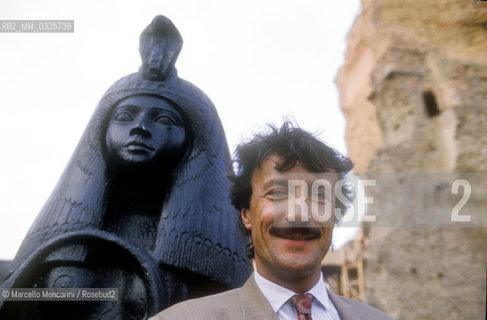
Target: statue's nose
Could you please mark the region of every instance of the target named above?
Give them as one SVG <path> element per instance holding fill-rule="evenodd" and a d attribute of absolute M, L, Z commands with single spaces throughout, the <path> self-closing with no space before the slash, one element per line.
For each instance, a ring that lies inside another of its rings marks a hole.
<path fill-rule="evenodd" d="M 144 137 L 151 137 L 151 132 L 148 130 L 147 125 L 145 119 L 142 118 L 137 121 L 134 126 L 130 131 L 130 135 L 140 135 Z"/>

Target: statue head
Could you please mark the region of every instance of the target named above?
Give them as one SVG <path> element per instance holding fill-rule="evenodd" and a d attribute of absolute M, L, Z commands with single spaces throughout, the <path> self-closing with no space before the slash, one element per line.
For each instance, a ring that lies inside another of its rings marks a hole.
<path fill-rule="evenodd" d="M 108 159 L 113 165 L 125 167 L 155 166 L 160 165 L 173 169 L 186 152 L 187 141 L 186 126 L 183 115 L 174 104 L 167 100 L 156 96 L 139 94 L 125 98 L 118 102 L 110 113 L 104 141 Z"/>
<path fill-rule="evenodd" d="M 145 79 L 153 81 L 158 81 L 166 79 L 175 70 L 174 65 L 181 50 L 183 41 L 181 36 L 172 22 L 164 16 L 156 16 L 148 27 L 142 33 L 140 37 L 139 50 L 142 60 L 141 72 Z"/>

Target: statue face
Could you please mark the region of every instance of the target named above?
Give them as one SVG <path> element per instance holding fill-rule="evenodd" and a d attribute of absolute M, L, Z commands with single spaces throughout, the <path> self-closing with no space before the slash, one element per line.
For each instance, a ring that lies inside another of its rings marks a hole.
<path fill-rule="evenodd" d="M 145 49 L 142 55 L 143 63 L 143 71 L 144 75 L 147 79 L 154 80 L 158 80 L 160 76 L 165 75 L 169 66 L 168 64 L 172 58 L 170 56 L 166 56 L 166 52 L 170 48 L 166 48 L 167 44 L 165 39 L 156 37 L 150 37 L 150 43 Z"/>
<path fill-rule="evenodd" d="M 106 134 L 106 145 L 109 156 L 118 163 L 136 165 L 153 163 L 161 160 L 168 163 L 173 163 L 183 155 L 186 147 L 186 134 L 183 120 L 178 111 L 167 100 L 147 95 L 139 95 L 127 98 L 121 101 L 112 112 Z"/>

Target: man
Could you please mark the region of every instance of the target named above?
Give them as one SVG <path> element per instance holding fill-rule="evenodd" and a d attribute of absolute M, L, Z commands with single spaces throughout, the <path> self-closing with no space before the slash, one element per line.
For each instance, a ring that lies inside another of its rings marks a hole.
<path fill-rule="evenodd" d="M 334 294 L 326 289 L 321 271 L 321 262 L 327 253 L 331 243 L 333 228 L 339 212 L 343 213 L 346 205 L 336 199 L 334 188 L 339 180 L 353 167 L 353 163 L 305 131 L 286 122 L 279 130 L 273 128 L 270 134 L 258 136 L 248 143 L 239 146 L 236 151 L 237 175 L 233 178 L 231 191 L 233 204 L 240 210 L 243 226 L 250 236 L 255 260 L 255 272 L 241 288 L 175 305 L 158 314 L 154 319 L 233 319 L 291 319 L 306 320 L 339 319 L 343 320 L 370 319 L 378 320 L 392 319 L 382 312 L 359 302 Z M 305 197 L 310 188 L 311 197 Z"/>

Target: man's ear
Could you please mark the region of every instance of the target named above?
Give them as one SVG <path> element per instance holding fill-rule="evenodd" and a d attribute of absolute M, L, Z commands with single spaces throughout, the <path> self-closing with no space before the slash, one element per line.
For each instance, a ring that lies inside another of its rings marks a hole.
<path fill-rule="evenodd" d="M 242 208 L 241 211 L 241 217 L 244 225 L 246 229 L 250 231 L 251 229 L 251 219 L 250 210 L 247 208 Z"/>

